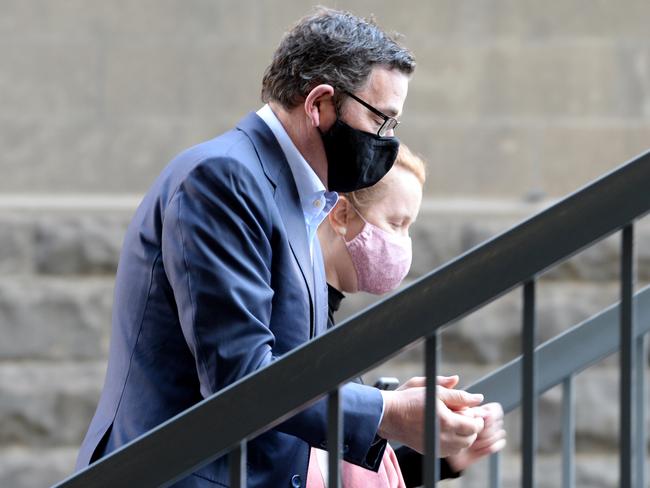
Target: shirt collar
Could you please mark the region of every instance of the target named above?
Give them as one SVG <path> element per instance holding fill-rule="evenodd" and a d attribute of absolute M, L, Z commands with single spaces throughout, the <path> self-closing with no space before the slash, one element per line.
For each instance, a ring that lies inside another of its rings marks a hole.
<path fill-rule="evenodd" d="M 327 215 L 338 199 L 337 192 L 328 192 L 320 179 L 296 147 L 279 120 L 269 105 L 266 104 L 256 112 L 272 131 L 280 146 L 286 158 L 294 178 L 306 223 L 312 222 L 314 218 L 320 217 L 319 222 Z"/>

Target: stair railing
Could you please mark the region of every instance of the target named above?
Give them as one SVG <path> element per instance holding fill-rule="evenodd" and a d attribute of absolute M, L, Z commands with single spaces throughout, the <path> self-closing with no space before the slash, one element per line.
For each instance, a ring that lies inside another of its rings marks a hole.
<path fill-rule="evenodd" d="M 225 454 L 230 454 L 231 486 L 246 486 L 246 442 L 327 395 L 328 409 L 328 440 L 330 463 L 329 487 L 338 487 L 341 452 L 341 421 L 339 389 L 342 384 L 386 360 L 417 341 L 425 339 L 425 369 L 427 380 L 424 478 L 426 487 L 435 486 L 438 476 L 437 447 L 438 431 L 435 408 L 435 380 L 438 370 L 440 329 L 482 307 L 518 286 L 523 286 L 523 322 L 521 370 L 522 424 L 522 486 L 534 487 L 536 431 L 536 401 L 546 364 L 538 364 L 536 349 L 535 293 L 537 275 L 617 231 L 622 230 L 621 299 L 619 317 L 621 369 L 621 441 L 620 462 L 621 488 L 642 487 L 642 468 L 634 470 L 635 423 L 633 393 L 643 386 L 643 365 L 637 358 L 643 354 L 643 343 L 634 332 L 633 293 L 635 275 L 633 244 L 634 222 L 650 211 L 650 152 L 636 158 L 513 228 L 466 253 L 336 327 L 264 368 L 249 375 L 155 428 L 56 486 L 62 487 L 166 486 Z M 641 452 L 635 457 L 643 462 Z"/>

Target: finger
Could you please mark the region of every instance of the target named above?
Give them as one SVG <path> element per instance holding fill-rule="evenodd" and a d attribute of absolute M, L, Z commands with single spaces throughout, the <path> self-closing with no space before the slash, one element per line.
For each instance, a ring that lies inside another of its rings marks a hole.
<path fill-rule="evenodd" d="M 486 427 L 479 433 L 479 439 L 487 439 L 491 438 L 498 433 L 502 431 L 504 431 L 503 426 L 493 425 L 492 426 Z"/>
<path fill-rule="evenodd" d="M 503 418 L 504 414 L 502 406 L 498 403 L 492 402 L 480 406 L 485 416 L 489 416 L 491 418 L 496 419 Z"/>
<path fill-rule="evenodd" d="M 398 388 L 398 390 L 402 390 L 417 387 L 425 387 L 426 385 L 426 377 L 420 376 L 418 377 L 413 377 L 411 378 L 406 382 Z"/>
<path fill-rule="evenodd" d="M 471 410 L 477 415 L 481 416 L 485 422 L 485 427 L 488 428 L 494 425 L 499 426 L 503 425 L 503 411 L 501 405 L 497 403 L 491 403 L 489 404 L 481 405 L 477 407 L 473 407 Z"/>
<path fill-rule="evenodd" d="M 475 418 L 467 417 L 456 413 L 452 411 L 447 411 L 444 415 L 448 428 L 456 434 L 462 436 L 478 435 L 483 430 L 484 424 L 482 418 L 479 417 Z M 441 412 L 441 417 L 443 416 Z"/>
<path fill-rule="evenodd" d="M 484 421 L 484 430 L 488 432 L 502 429 L 504 424 L 503 419 L 496 419 L 481 417 Z"/>
<path fill-rule="evenodd" d="M 440 443 L 441 451 L 445 452 L 449 455 L 456 454 L 463 450 L 470 448 L 476 440 L 476 435 L 466 436 L 461 436 L 450 434 L 451 435 L 440 436 Z"/>
<path fill-rule="evenodd" d="M 454 388 L 458 383 L 459 381 L 459 376 L 457 375 L 453 375 L 451 376 L 437 376 L 437 383 L 438 385 L 443 386 L 450 389 Z"/>
<path fill-rule="evenodd" d="M 454 412 L 465 416 L 471 418 L 484 418 L 481 414 L 481 410 L 477 410 L 481 407 L 469 407 L 471 408 L 466 408 L 454 409 Z"/>
<path fill-rule="evenodd" d="M 506 438 L 506 430 L 499 430 L 486 437 L 478 436 L 476 441 L 472 446 L 472 450 L 480 450 L 484 448 L 501 440 Z"/>
<path fill-rule="evenodd" d="M 444 387 L 449 389 L 453 388 L 458 384 L 459 380 L 459 375 L 453 375 L 451 376 L 436 376 L 437 384 Z M 418 377 L 412 377 L 405 383 L 399 389 L 404 389 L 416 387 L 426 387 L 426 377 L 420 376 Z"/>
<path fill-rule="evenodd" d="M 489 402 L 491 403 L 486 403 L 483 407 L 491 412 L 495 415 L 499 416 L 503 416 L 504 414 L 503 408 L 501 404 L 497 402 Z"/>
<path fill-rule="evenodd" d="M 486 455 L 490 455 L 500 451 L 507 445 L 507 439 L 502 439 L 486 447 L 479 450 L 473 451 L 473 454 L 477 457 L 481 457 Z"/>
<path fill-rule="evenodd" d="M 504 422 L 503 418 L 495 418 L 489 415 L 487 416 L 482 416 L 478 415 L 484 420 L 484 430 L 490 431 L 491 430 L 500 430 L 503 426 Z"/>
<path fill-rule="evenodd" d="M 457 410 L 462 408 L 478 406 L 482 402 L 484 398 L 482 394 L 471 394 L 463 390 L 448 389 L 439 386 L 437 392 L 440 399 L 451 409 Z"/>
<path fill-rule="evenodd" d="M 460 447 L 461 445 L 461 449 L 469 449 L 475 442 L 477 437 L 476 433 L 472 435 L 468 436 L 457 436 L 456 438 L 456 442 Z"/>
<path fill-rule="evenodd" d="M 477 436 L 476 444 L 472 447 L 478 449 L 483 448 L 500 440 L 506 438 L 506 430 L 499 430 L 486 437 Z"/>

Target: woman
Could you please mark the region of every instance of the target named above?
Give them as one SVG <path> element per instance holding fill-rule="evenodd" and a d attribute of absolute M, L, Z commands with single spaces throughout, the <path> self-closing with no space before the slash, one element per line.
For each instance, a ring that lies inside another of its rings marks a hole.
<path fill-rule="evenodd" d="M 363 291 L 375 294 L 383 294 L 393 290 L 401 283 L 410 269 L 412 252 L 409 229 L 416 218 L 421 204 L 425 173 L 424 162 L 402 143 L 395 165 L 380 182 L 371 187 L 347 194 L 341 194 L 338 203 L 317 231 L 324 257 L 329 293 L 329 327 L 334 325 L 333 313 L 338 309 L 344 296 L 342 292 L 351 293 Z M 342 470 L 343 484 L 346 488 L 369 487 L 409 487 L 422 485 L 422 456 L 409 448 L 401 447 L 395 453 L 388 445 L 379 471 L 375 473 L 345 462 Z M 503 412 L 499 404 L 488 404 L 461 412 L 465 415 L 483 418 L 485 427 L 472 446 L 441 461 L 442 478 L 457 477 L 461 471 L 481 457 L 501 450 L 505 445 L 505 432 L 502 428 Z M 323 453 L 313 449 L 309 467 L 307 488 L 323 486 L 326 469 Z M 439 385 L 453 389 L 459 378 L 455 377 L 439 377 Z"/>

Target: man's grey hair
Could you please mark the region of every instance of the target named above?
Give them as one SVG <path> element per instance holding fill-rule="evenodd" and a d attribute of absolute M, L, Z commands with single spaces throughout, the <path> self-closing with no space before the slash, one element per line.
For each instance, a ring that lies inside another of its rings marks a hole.
<path fill-rule="evenodd" d="M 303 18 L 284 36 L 263 76 L 261 97 L 264 102 L 274 101 L 279 103 L 287 110 L 299 105 L 311 90 L 319 84 L 329 84 L 335 88 L 335 101 L 340 105 L 340 91 L 354 92 L 364 86 L 373 67 L 379 65 L 411 75 L 415 68 L 415 61 L 411 52 L 397 43 L 394 38 L 385 33 L 371 20 L 366 20 L 345 12 L 318 6 L 315 13 Z"/>

